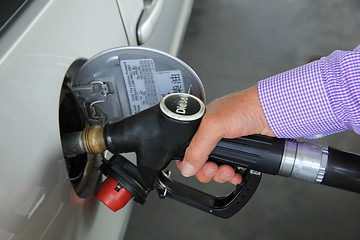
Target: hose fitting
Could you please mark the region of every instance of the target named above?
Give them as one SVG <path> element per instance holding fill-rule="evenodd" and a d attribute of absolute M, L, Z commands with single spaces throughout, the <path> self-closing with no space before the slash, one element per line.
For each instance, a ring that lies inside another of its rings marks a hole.
<path fill-rule="evenodd" d="M 83 132 L 82 139 L 85 151 L 89 153 L 90 154 L 99 154 L 103 152 L 107 149 L 104 138 L 104 128 L 100 126 L 89 126 L 91 127 L 86 127 Z"/>
<path fill-rule="evenodd" d="M 297 142 L 294 140 L 285 140 L 285 146 L 283 156 L 279 172 L 278 174 L 282 176 L 289 177 L 293 177 L 297 179 L 309 182 L 317 183 L 321 183 L 324 177 L 329 156 L 329 152 L 327 146 L 318 145 L 306 142 Z"/>

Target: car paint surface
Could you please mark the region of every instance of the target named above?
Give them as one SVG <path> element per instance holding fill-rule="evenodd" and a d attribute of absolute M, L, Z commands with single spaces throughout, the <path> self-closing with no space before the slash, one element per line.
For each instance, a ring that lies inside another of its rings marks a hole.
<path fill-rule="evenodd" d="M 0 44 L 0 107 L 1 127 L 0 150 L 2 154 L 0 173 L 0 239 L 119 239 L 123 237 L 131 210 L 131 204 L 115 214 L 105 206 L 97 201 L 93 195 L 85 199 L 79 198 L 74 191 L 70 183 L 62 152 L 59 130 L 59 97 L 65 73 L 72 62 L 78 58 L 88 58 L 104 50 L 115 47 L 131 45 L 126 30 L 129 26 L 125 25 L 122 12 L 126 6 L 122 1 L 70 0 L 39 0 L 31 1 L 14 23 L 1 35 Z M 160 32 L 153 34 L 145 46 L 152 46 L 176 55 L 180 45 L 183 29 L 186 24 L 189 10 L 178 13 L 177 26 L 167 35 Z M 184 1 L 184 6 L 191 6 L 192 1 Z M 142 6 L 135 9 L 143 7 L 144 1 L 136 1 Z M 157 38 L 163 37 L 163 45 Z M 177 1 L 169 1 L 167 5 Z"/>

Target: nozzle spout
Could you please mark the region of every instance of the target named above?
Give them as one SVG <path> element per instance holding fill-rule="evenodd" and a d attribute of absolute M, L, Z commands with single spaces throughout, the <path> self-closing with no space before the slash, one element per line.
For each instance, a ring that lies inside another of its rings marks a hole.
<path fill-rule="evenodd" d="M 63 152 L 65 156 L 71 156 L 84 153 L 95 154 L 99 154 L 103 152 L 107 149 L 104 138 L 104 128 L 100 126 L 89 126 L 91 127 L 86 127 L 83 131 L 70 133 L 66 134 L 62 137 Z"/>

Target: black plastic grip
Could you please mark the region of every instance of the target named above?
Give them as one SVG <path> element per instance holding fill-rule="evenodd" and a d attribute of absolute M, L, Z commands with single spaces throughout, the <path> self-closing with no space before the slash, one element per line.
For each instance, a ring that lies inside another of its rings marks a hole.
<path fill-rule="evenodd" d="M 276 175 L 279 173 L 280 166 L 284 150 L 285 143 L 285 139 L 274 138 L 261 135 L 252 135 L 250 136 L 242 137 L 234 139 L 222 139 L 210 155 L 208 160 L 222 163 L 251 169 L 265 173 Z"/>
<path fill-rule="evenodd" d="M 354 154 L 341 151 L 333 148 L 329 148 L 329 157 L 325 174 L 323 180 L 321 184 L 338 188 L 351 191 L 360 193 L 360 156 Z"/>
<path fill-rule="evenodd" d="M 213 196 L 170 179 L 166 174 L 162 173 L 159 174 L 159 182 L 157 190 L 161 198 L 169 197 L 176 200 L 216 216 L 224 218 L 229 218 L 235 214 L 250 200 L 259 184 L 262 174 L 252 170 L 248 169 L 242 173 L 243 181 L 241 184 L 236 185 L 236 187 L 231 193 L 226 196 Z"/>

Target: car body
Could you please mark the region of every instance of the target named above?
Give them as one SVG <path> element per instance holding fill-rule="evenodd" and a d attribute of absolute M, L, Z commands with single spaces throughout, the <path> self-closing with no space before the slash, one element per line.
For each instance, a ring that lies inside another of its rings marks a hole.
<path fill-rule="evenodd" d="M 0 203 L 0 239 L 123 239 L 131 209 L 131 204 L 115 214 L 96 200 L 93 193 L 89 193 L 79 197 L 71 182 L 63 156 L 59 126 L 59 104 L 64 77 L 70 65 L 78 58 L 89 58 L 101 51 L 120 46 L 141 45 L 167 52 L 173 55 L 178 53 L 192 6 L 192 0 L 156 0 L 152 1 L 136 0 L 99 1 L 91 0 L 30 0 L 17 1 L 19 5 L 10 19 L 1 29 L 0 42 L 1 119 L 0 130 L 1 134 Z M 143 30 L 138 28 L 144 25 Z"/>

